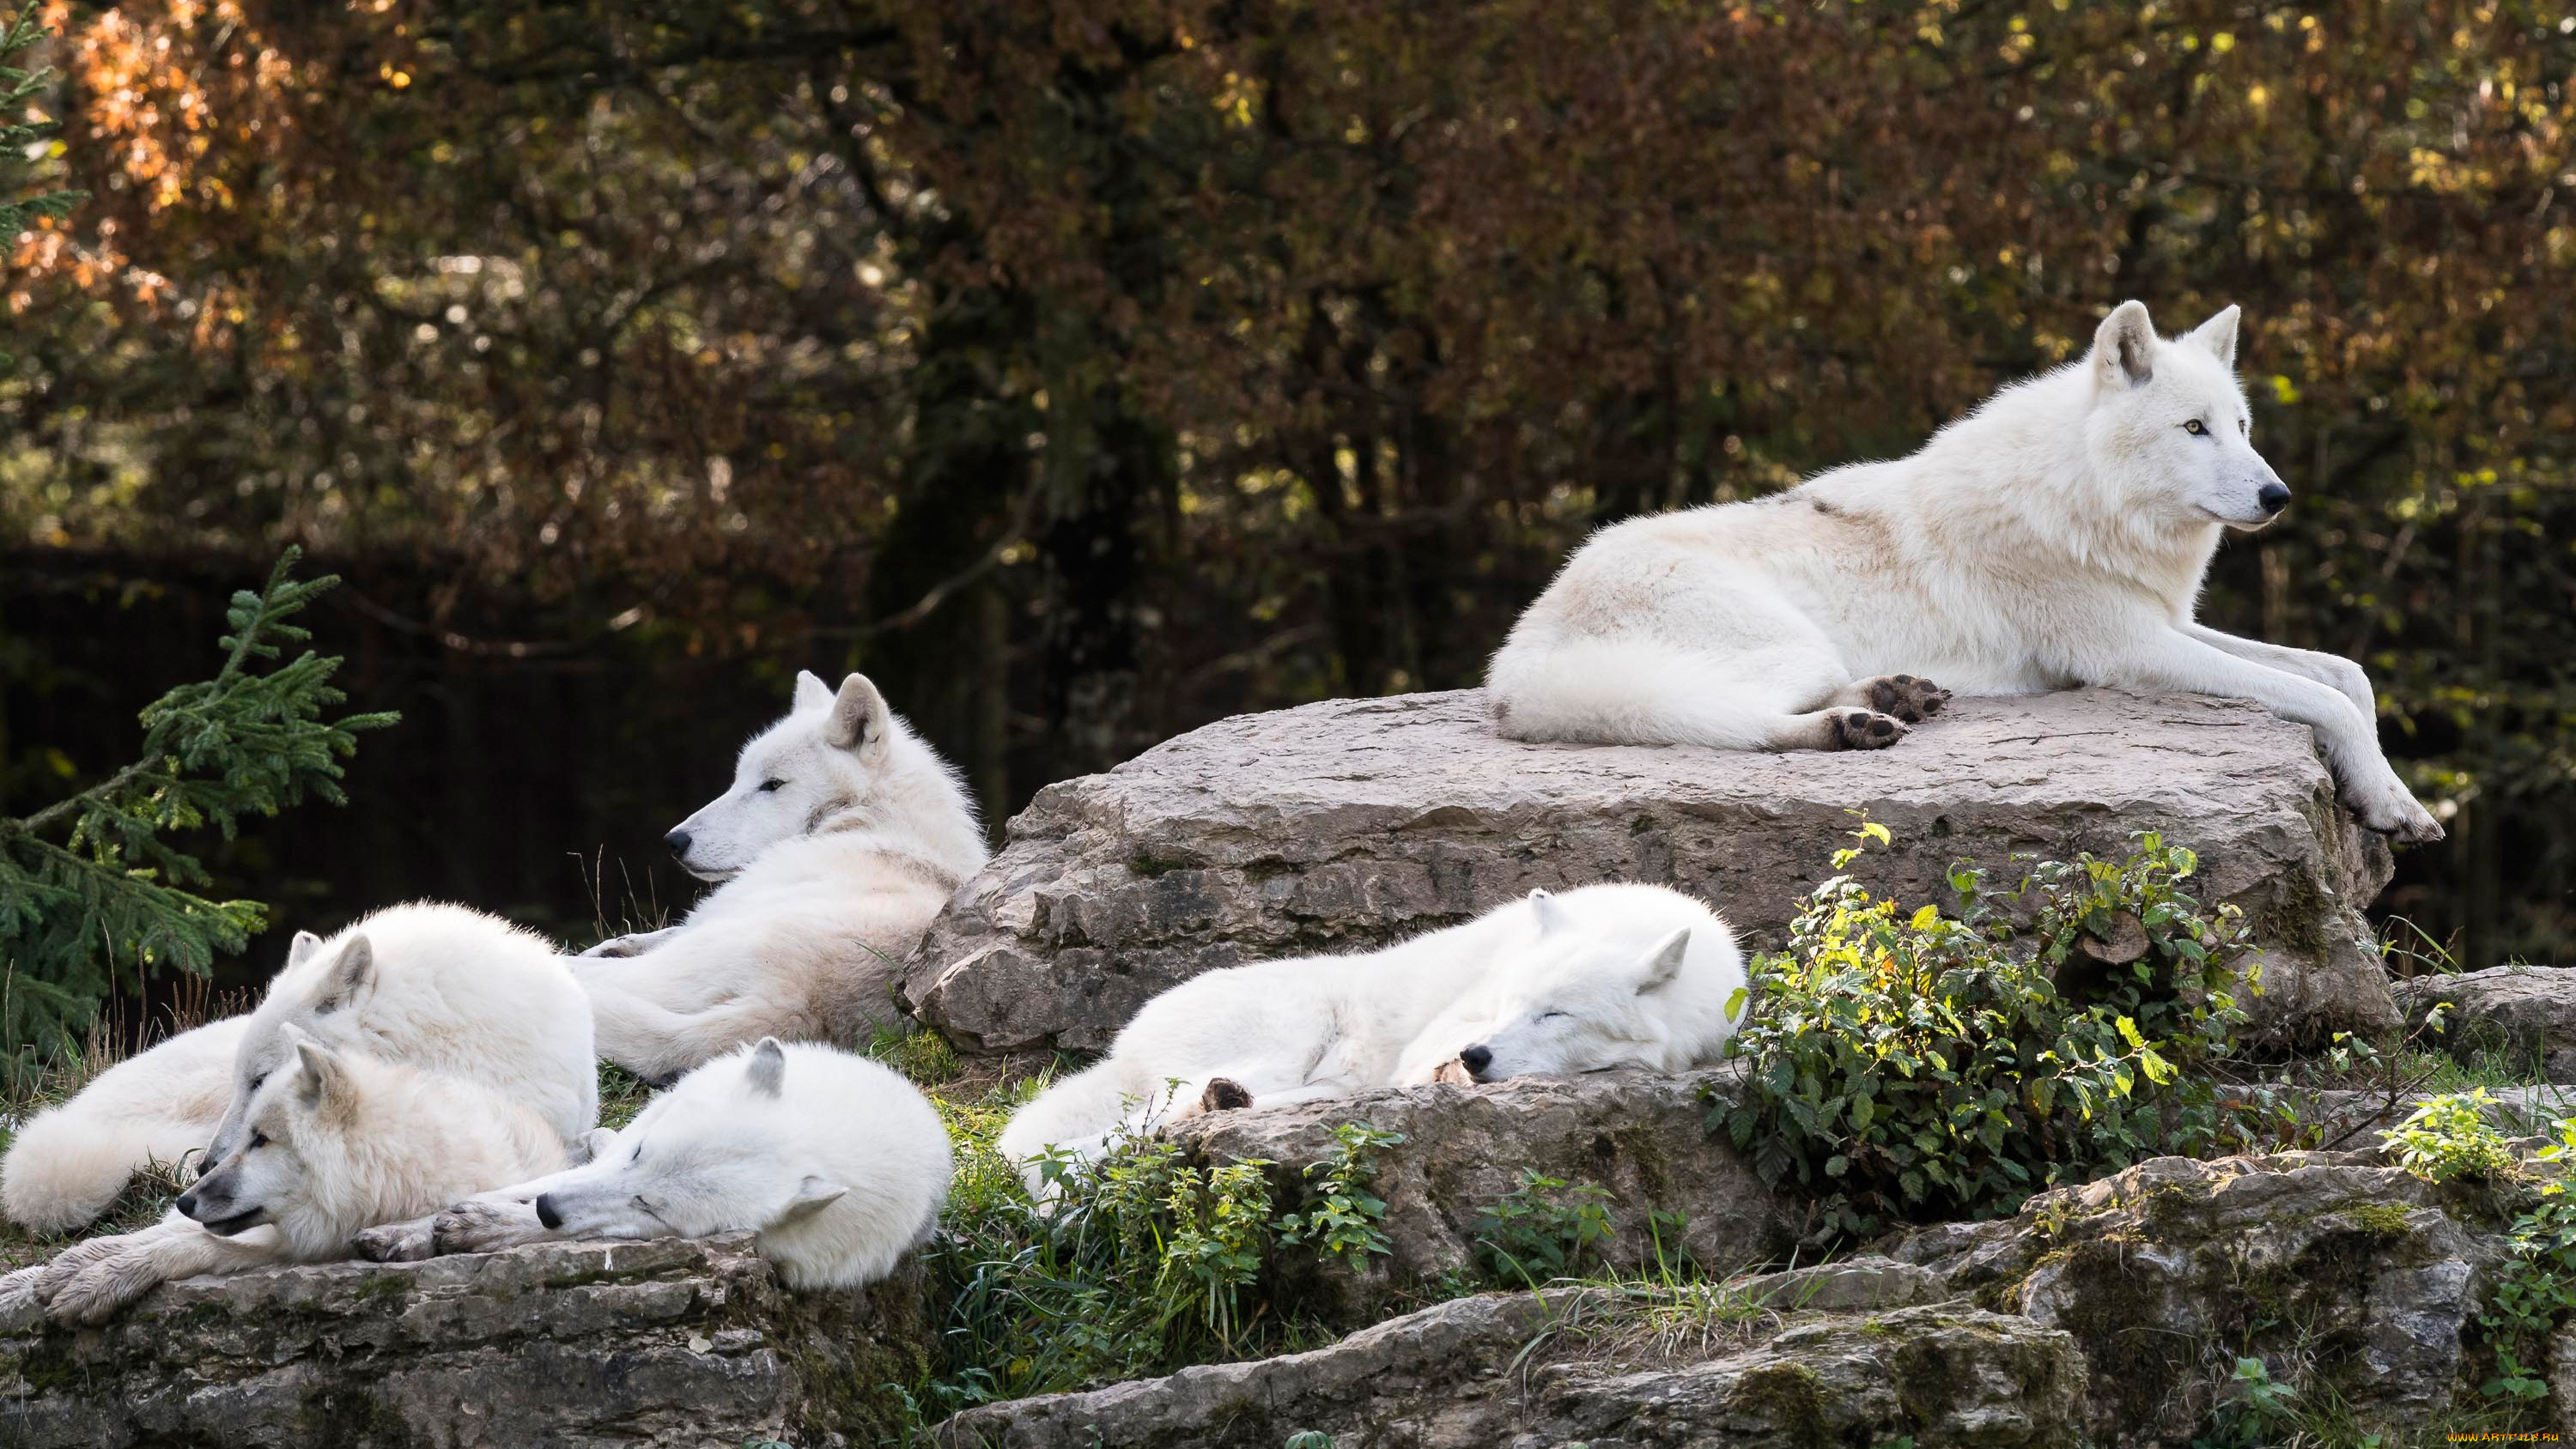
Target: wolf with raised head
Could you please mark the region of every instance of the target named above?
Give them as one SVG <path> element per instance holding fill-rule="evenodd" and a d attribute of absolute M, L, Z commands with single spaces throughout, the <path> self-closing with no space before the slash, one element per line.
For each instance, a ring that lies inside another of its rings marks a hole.
<path fill-rule="evenodd" d="M 2264 527 L 2290 503 L 2290 491 L 2250 443 L 2250 412 L 2234 371 L 2239 311 L 2232 305 L 2183 337 L 2159 338 L 2142 303 L 2126 301 L 2103 319 L 2085 358 L 2005 389 L 1907 458 L 1833 469 L 1779 495 L 1621 522 L 1589 539 L 1518 622 L 1490 665 L 1488 681 L 1499 732 L 1513 739 L 1781 750 L 1888 747 L 1956 694 L 2012 695 L 2099 684 L 2246 698 L 2314 730 L 2354 811 L 2368 827 L 2420 842 L 2444 833 L 2391 768 L 2376 742 L 2376 698 L 2360 666 L 2336 656 L 2237 638 L 2195 622 L 2195 599 L 2222 535 Z"/>
<path fill-rule="evenodd" d="M 352 1237 L 366 1227 L 419 1215 L 447 1202 L 552 1168 L 565 1160 L 565 1143 L 542 1113 L 489 1086 L 327 1046 L 290 1023 L 276 1032 L 284 1054 L 239 1111 L 242 1129 L 231 1151 L 215 1159 L 163 1221 L 139 1232 L 82 1241 L 46 1264 L 0 1278 L 0 1314 L 32 1300 L 66 1323 L 95 1324 L 160 1282 L 205 1273 L 232 1273 L 277 1263 L 331 1261 L 352 1257 Z"/>
<path fill-rule="evenodd" d="M 1729 927 L 1698 900 L 1658 886 L 1605 883 L 1553 895 L 1540 891 L 1462 924 L 1366 954 L 1260 962 L 1205 973 L 1152 998 L 1119 1033 L 1103 1061 L 1054 1084 L 1015 1114 L 997 1143 L 1004 1156 L 1028 1164 L 1051 1149 L 1085 1161 L 1112 1139 L 1220 1107 L 1267 1107 L 1346 1096 L 1372 1088 L 1430 1083 L 1451 1067 L 1484 1082 L 1522 1073 L 1576 1073 L 1628 1065 L 1675 1071 L 1714 1058 L 1740 1021 L 1746 976 Z"/>
<path fill-rule="evenodd" d="M 361 1252 L 388 1259 L 491 1250 L 552 1238 L 700 1236 L 747 1230 L 790 1288 L 853 1288 L 880 1280 L 933 1230 L 951 1178 L 951 1148 L 943 1122 L 921 1093 L 896 1073 L 847 1051 L 768 1038 L 699 1067 L 658 1095 L 625 1129 L 595 1136 L 587 1163 L 453 1204 L 427 1222 L 389 1226 L 364 1235 Z"/>
<path fill-rule="evenodd" d="M 799 673 L 791 712 L 742 748 L 731 788 L 670 831 L 667 841 L 685 870 L 720 885 L 678 927 L 605 941 L 577 962 L 576 971 L 594 1006 L 600 1054 L 649 1080 L 662 1081 L 765 1035 L 792 1040 L 838 1040 L 897 1019 L 891 991 L 900 966 L 954 890 L 983 865 L 988 853 L 971 803 L 951 768 L 896 715 L 866 676 L 851 673 L 834 691 L 811 673 Z"/>

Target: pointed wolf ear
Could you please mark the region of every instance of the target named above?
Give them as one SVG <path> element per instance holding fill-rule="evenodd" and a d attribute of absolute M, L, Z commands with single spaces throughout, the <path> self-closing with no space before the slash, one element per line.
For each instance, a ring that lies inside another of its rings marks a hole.
<path fill-rule="evenodd" d="M 319 1042 L 308 1037 L 295 1042 L 300 1071 L 299 1099 L 305 1107 L 318 1110 L 349 1101 L 351 1084 L 345 1063 L 337 1053 Z"/>
<path fill-rule="evenodd" d="M 350 1006 L 372 988 L 376 979 L 376 968 L 370 940 L 365 934 L 350 937 L 333 964 L 327 969 L 324 980 L 313 996 L 311 1010 L 318 1015 L 330 1014 Z"/>
<path fill-rule="evenodd" d="M 298 965 L 311 956 L 322 944 L 322 939 L 311 931 L 299 931 L 292 938 L 286 964 L 290 967 Z"/>
<path fill-rule="evenodd" d="M 847 1187 L 818 1176 L 805 1176 L 778 1216 L 769 1226 L 774 1227 L 802 1220 L 827 1207 L 847 1193 Z"/>
<path fill-rule="evenodd" d="M 835 698 L 824 733 L 827 744 L 856 753 L 864 763 L 876 764 L 888 753 L 891 717 L 888 706 L 873 684 L 863 674 L 853 673 L 845 677 Z"/>
<path fill-rule="evenodd" d="M 783 1087 L 784 1061 L 783 1048 L 776 1037 L 764 1037 L 751 1053 L 747 1070 L 747 1083 L 755 1094 L 775 1098 L 780 1096 Z"/>
<path fill-rule="evenodd" d="M 2089 359 L 2097 387 L 2108 392 L 2145 384 L 2153 376 L 2153 354 L 2156 338 L 2146 306 L 2132 299 L 2117 306 L 2098 326 Z"/>
<path fill-rule="evenodd" d="M 1545 889 L 1534 889 L 1528 897 L 1539 936 L 1544 937 L 1563 928 L 1567 923 L 1567 912 Z"/>
<path fill-rule="evenodd" d="M 1686 927 L 1677 930 L 1657 943 L 1644 958 L 1643 971 L 1637 990 L 1639 994 L 1654 991 L 1670 983 L 1676 976 L 1684 961 L 1691 934 L 1690 929 Z"/>
<path fill-rule="evenodd" d="M 2241 308 L 2232 304 L 2215 314 L 2187 335 L 2187 339 L 2203 346 L 2224 364 L 2232 367 L 2235 361 Z"/>
<path fill-rule="evenodd" d="M 797 676 L 791 709 L 794 713 L 823 708 L 833 702 L 832 690 L 813 672 L 800 670 Z"/>

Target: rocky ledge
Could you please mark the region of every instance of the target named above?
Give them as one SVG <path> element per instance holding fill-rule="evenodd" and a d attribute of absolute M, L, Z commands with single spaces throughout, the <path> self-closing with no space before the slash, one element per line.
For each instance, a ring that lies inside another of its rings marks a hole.
<path fill-rule="evenodd" d="M 790 1295 L 740 1235 L 712 1240 L 551 1244 L 409 1264 L 333 1264 L 165 1284 L 101 1330 L 73 1331 L 33 1316 L 0 1325 L 0 1442 L 29 1449 L 112 1449 L 141 1444 L 229 1449 L 384 1446 L 406 1449 L 652 1449 L 777 1439 L 804 1445 L 874 1440 L 899 1424 L 877 1386 L 915 1381 L 926 1365 L 931 1339 L 920 1272 L 911 1266 L 871 1290 Z"/>
<path fill-rule="evenodd" d="M 2439 1003 L 2451 1004 L 2441 1039 L 2448 1050 L 2464 1058 L 2479 1052 L 2503 1054 L 2517 1069 L 2539 1071 L 2552 1083 L 2576 1083 L 2576 967 L 2505 965 L 2457 975 L 2424 974 L 2396 983 L 2395 989 L 2410 1025 L 2420 1024 Z"/>
<path fill-rule="evenodd" d="M 1946 900 L 1946 868 L 1966 856 L 2008 881 L 2014 854 L 2120 853 L 2132 832 L 2152 827 L 2201 853 L 2203 897 L 2243 907 L 2264 950 L 2266 994 L 2254 1004 L 2259 1033 L 2278 1046 L 2316 1043 L 2335 1030 L 2383 1031 L 2398 1019 L 2361 913 L 2389 878 L 2391 855 L 2341 809 L 2308 730 L 2242 701 L 2090 690 L 2023 698 L 1961 700 L 1888 751 L 1766 755 L 1690 749 L 1519 744 L 1494 735 L 1480 690 L 1341 701 L 1228 719 L 1173 739 L 1106 773 L 1047 786 L 1011 824 L 1006 848 L 956 895 L 911 961 L 900 987 L 912 1009 L 965 1050 L 1100 1049 L 1145 1000 L 1196 973 L 1248 960 L 1369 947 L 1464 919 L 1528 891 L 1619 879 L 1669 883 L 1713 901 L 1751 945 L 1774 944 L 1863 809 L 1895 836 L 1852 868 L 1872 888 L 1911 902 Z"/>

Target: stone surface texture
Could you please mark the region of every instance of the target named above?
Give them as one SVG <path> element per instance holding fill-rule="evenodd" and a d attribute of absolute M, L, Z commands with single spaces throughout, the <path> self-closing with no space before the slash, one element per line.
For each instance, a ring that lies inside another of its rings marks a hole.
<path fill-rule="evenodd" d="M 165 1284 L 100 1330 L 72 1331 L 35 1315 L 0 1325 L 0 1442 L 29 1449 L 115 1449 L 135 1445 L 244 1449 L 379 1446 L 407 1449 L 680 1448 L 775 1438 L 810 1447 L 849 1438 L 864 1445 L 898 1423 L 876 1386 L 916 1379 L 932 1346 L 920 1271 L 911 1265 L 868 1291 L 790 1295 L 740 1234 L 719 1239 L 557 1243 L 407 1264 L 332 1264 Z"/>
<path fill-rule="evenodd" d="M 1389 1204 L 1382 1227 L 1392 1249 L 1363 1276 L 1324 1262 L 1303 1245 L 1278 1250 L 1269 1269 L 1273 1288 L 1330 1321 L 1358 1325 L 1420 1297 L 1442 1277 L 1473 1267 L 1476 1218 L 1522 1185 L 1522 1172 L 1605 1188 L 1613 1234 L 1600 1253 L 1607 1266 L 1634 1270 L 1686 1254 L 1703 1272 L 1723 1276 L 1789 1253 L 1799 1220 L 1793 1204 L 1772 1192 L 1726 1139 L 1707 1132 L 1708 1094 L 1734 1092 L 1737 1072 L 1721 1069 L 1677 1076 L 1625 1070 L 1565 1078 L 1522 1078 L 1480 1086 L 1437 1085 L 1381 1091 L 1329 1102 L 1213 1113 L 1178 1122 L 1166 1133 L 1202 1162 L 1267 1161 L 1275 1205 L 1291 1211 L 1310 1190 L 1309 1168 L 1332 1158 L 1337 1124 L 1362 1123 L 1405 1139 L 1376 1153 L 1372 1190 Z M 1681 1219 L 1679 1233 L 1649 1228 L 1653 1211 Z"/>
<path fill-rule="evenodd" d="M 2088 1366 L 2087 1421 L 2103 1446 L 2187 1445 L 2205 1428 L 2237 1353 L 2261 1357 L 2276 1380 L 2298 1386 L 2313 1402 L 2342 1401 L 2363 1425 L 2436 1429 L 2457 1409 L 2481 1407 L 2478 1387 L 2491 1367 L 2475 1361 L 2472 1327 L 2505 1248 L 2496 1207 L 2469 1189 L 2438 1189 L 2359 1153 L 2307 1152 L 2208 1161 L 2156 1158 L 2099 1182 L 2035 1196 L 2014 1219 L 1979 1225 L 1951 1224 L 1915 1235 L 1894 1256 L 1941 1273 L 1983 1306 L 2072 1334 Z"/>
<path fill-rule="evenodd" d="M 2508 965 L 2455 975 L 2421 975 L 2392 984 L 2410 1025 L 2420 1024 L 2438 1002 L 2452 1003 L 2441 1041 L 2448 1050 L 2462 1056 L 2486 1050 L 2505 1054 L 2517 1066 L 2537 1066 L 2552 1083 L 2576 1083 L 2576 967 Z"/>
<path fill-rule="evenodd" d="M 1779 1449 L 1822 1444 L 1878 1445 L 1910 1438 L 1919 1449 L 2029 1449 L 2078 1442 L 2084 1369 L 2068 1334 L 1957 1302 L 1873 1314 L 1797 1313 L 1747 1347 L 1720 1336 L 1707 1354 L 1655 1355 L 1622 1340 L 1619 1306 L 1598 1289 L 1460 1299 L 1388 1321 L 1321 1350 L 1262 1361 L 1197 1368 L 1088 1393 L 1034 1398 L 972 1410 L 939 1427 L 932 1438 L 945 1449 L 1274 1449 L 1296 1433 L 1323 1432 L 1337 1449 L 1546 1449 L 1577 1442 L 1604 1449 Z"/>
<path fill-rule="evenodd" d="M 2253 1004 L 2260 1033 L 2284 1046 L 2394 1026 L 2397 1016 L 2361 913 L 2391 872 L 2389 850 L 2342 811 L 2308 731 L 2239 700 L 2087 690 L 2024 698 L 1962 700 L 1886 751 L 1776 754 L 1510 743 L 1493 734 L 1480 690 L 1341 701 L 1228 719 L 1171 740 L 1106 773 L 1047 786 L 1011 824 L 1006 848 L 955 896 L 907 967 L 901 989 L 910 1007 L 964 1050 L 1101 1049 L 1147 998 L 1194 974 L 1247 960 L 1367 948 L 1465 919 L 1531 890 L 1622 879 L 1668 883 L 1713 901 L 1750 946 L 1776 943 L 1864 809 L 1896 838 L 1852 868 L 1871 887 L 1909 902 L 1946 900 L 1945 869 L 1969 856 L 2008 882 L 2012 854 L 2121 853 L 2132 832 L 2152 826 L 2201 853 L 2203 898 L 2242 906 L 2265 949 L 2266 995 Z"/>

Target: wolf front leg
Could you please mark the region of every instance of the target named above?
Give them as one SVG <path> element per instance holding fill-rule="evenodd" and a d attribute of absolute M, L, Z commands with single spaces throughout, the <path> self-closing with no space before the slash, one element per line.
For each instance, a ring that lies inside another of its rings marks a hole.
<path fill-rule="evenodd" d="M 84 1267 L 54 1294 L 48 1309 L 57 1321 L 93 1327 L 161 1283 L 206 1273 L 235 1272 L 281 1260 L 276 1244 L 264 1236 L 252 1239 L 218 1237 L 190 1222 L 165 1222 L 134 1236 L 124 1249 Z"/>
<path fill-rule="evenodd" d="M 658 1087 L 731 1048 L 776 1032 L 775 1015 L 762 1002 L 740 1000 L 700 1014 L 676 1012 L 595 973 L 577 970 L 576 976 L 591 998 L 597 1054 Z"/>
<path fill-rule="evenodd" d="M 2365 719 L 2375 719 L 2377 709 L 2376 696 L 2365 671 L 2356 662 L 2339 656 L 2238 637 L 2193 622 L 2180 626 L 2186 635 L 2242 659 L 2322 683 L 2340 692 L 2355 705 Z"/>
<path fill-rule="evenodd" d="M 640 955 L 666 942 L 684 929 L 679 925 L 655 931 L 627 934 L 605 940 L 579 953 L 581 957 L 591 959 L 626 958 Z"/>
<path fill-rule="evenodd" d="M 2366 826 L 2415 843 L 2442 839 L 2444 831 L 2399 779 L 2379 748 L 2373 721 L 2337 688 L 2245 658 L 2172 628 L 2162 628 L 2136 641 L 2134 649 L 2104 672 L 2104 683 L 2171 689 L 2254 700 L 2281 717 L 2312 727 L 2342 787 L 2343 797 Z"/>

